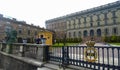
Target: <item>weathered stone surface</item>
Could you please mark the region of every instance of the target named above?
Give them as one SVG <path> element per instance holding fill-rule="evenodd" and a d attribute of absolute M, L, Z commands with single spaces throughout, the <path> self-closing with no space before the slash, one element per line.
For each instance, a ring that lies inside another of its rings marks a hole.
<path fill-rule="evenodd" d="M 36 62 L 36 66 L 34 62 L 33 65 L 31 60 L 28 60 L 28 64 L 27 62 L 24 58 L 24 61 L 20 60 L 22 58 L 17 58 L 19 59 L 12 57 L 6 55 L 10 55 L 8 54 L 4 55 L 0 53 L 0 67 L 4 69 L 2 70 L 37 70 L 37 66 L 38 67 Z M 26 61 L 26 62 L 25 63 L 25 61 Z"/>

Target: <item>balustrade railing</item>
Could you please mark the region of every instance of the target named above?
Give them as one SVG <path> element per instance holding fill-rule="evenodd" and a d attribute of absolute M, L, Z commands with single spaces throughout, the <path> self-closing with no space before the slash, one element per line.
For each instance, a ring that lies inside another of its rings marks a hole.
<path fill-rule="evenodd" d="M 38 44 L 34 44 L 24 43 L 26 44 L 22 43 L 15 43 L 8 45 L 5 43 L 0 43 L 0 51 L 8 53 L 6 52 L 9 50 L 13 51 L 9 54 L 12 54 L 18 56 L 26 57 L 35 59 L 39 60 L 43 60 L 41 61 L 48 59 L 46 56 L 48 52 L 45 51 L 48 51 L 48 45 Z M 8 48 L 11 46 L 11 49 Z"/>

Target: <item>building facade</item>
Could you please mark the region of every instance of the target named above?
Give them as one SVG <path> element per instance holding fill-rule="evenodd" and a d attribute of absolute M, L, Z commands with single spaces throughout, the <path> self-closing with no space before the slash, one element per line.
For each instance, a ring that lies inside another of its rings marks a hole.
<path fill-rule="evenodd" d="M 44 29 L 37 26 L 31 25 L 33 24 L 30 25 L 23 21 L 18 21 L 14 18 L 7 18 L 2 16 L 4 15 L 0 14 L 0 41 L 4 40 L 6 37 L 6 31 L 8 31 L 12 29 L 16 30 L 17 32 L 17 40 L 27 39 L 30 43 L 32 40 L 33 39 L 34 39 L 37 34 L 38 36 L 38 33 L 42 30 Z"/>
<path fill-rule="evenodd" d="M 118 1 L 116 2 L 110 3 L 108 4 L 93 8 L 78 12 L 74 13 L 64 16 L 53 19 L 47 20 L 46 23 L 46 28 L 51 30 L 55 30 L 59 33 L 59 28 L 60 28 L 65 32 L 63 33 L 67 33 L 67 38 L 76 38 L 80 37 L 88 40 L 89 39 L 92 37 L 94 37 L 94 38 L 99 40 L 102 38 L 100 37 L 107 36 L 111 36 L 113 35 L 120 36 L 120 1 Z M 63 25 L 60 23 L 64 22 Z M 57 34 L 59 35 L 61 34 L 59 34 Z"/>

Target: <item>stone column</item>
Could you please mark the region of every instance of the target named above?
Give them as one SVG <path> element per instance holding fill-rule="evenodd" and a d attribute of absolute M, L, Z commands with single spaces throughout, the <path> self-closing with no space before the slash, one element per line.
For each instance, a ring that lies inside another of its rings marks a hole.
<path fill-rule="evenodd" d="M 49 52 L 48 54 L 49 50 L 49 46 L 47 45 L 40 45 L 39 47 L 38 45 L 37 58 L 39 60 L 45 62 L 49 59 Z"/>

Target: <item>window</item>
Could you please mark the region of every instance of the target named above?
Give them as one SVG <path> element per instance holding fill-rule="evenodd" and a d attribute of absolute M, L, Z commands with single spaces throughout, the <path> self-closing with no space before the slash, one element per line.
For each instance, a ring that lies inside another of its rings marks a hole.
<path fill-rule="evenodd" d="M 71 25 L 70 21 L 69 23 L 68 26 L 69 24 L 68 28 L 70 29 Z"/>
<path fill-rule="evenodd" d="M 9 32 L 12 28 L 10 26 L 6 26 L 5 28 L 5 32 Z"/>
<path fill-rule="evenodd" d="M 97 21 L 100 21 L 100 18 L 98 14 L 97 17 L 98 18 Z"/>
<path fill-rule="evenodd" d="M 78 24 L 80 29 L 80 27 L 81 21 L 79 20 L 81 19 L 78 19 Z"/>
<path fill-rule="evenodd" d="M 22 29 L 19 29 L 18 32 L 20 35 L 22 33 Z"/>
<path fill-rule="evenodd" d="M 93 23 L 90 23 L 90 26 L 93 27 Z"/>
<path fill-rule="evenodd" d="M 84 22 L 86 25 L 86 17 L 84 17 Z"/>
<path fill-rule="evenodd" d="M 71 32 L 69 32 L 69 38 L 71 38 Z"/>
<path fill-rule="evenodd" d="M 90 16 L 90 22 L 93 22 L 92 16 Z"/>
<path fill-rule="evenodd" d="M 113 14 L 113 18 L 117 17 L 115 15 L 115 11 L 113 11 L 112 14 Z"/>
<path fill-rule="evenodd" d="M 90 36 L 94 36 L 94 30 L 90 30 Z"/>
<path fill-rule="evenodd" d="M 100 26 L 100 22 L 99 23 L 98 21 L 97 26 Z"/>
<path fill-rule="evenodd" d="M 30 30 L 28 30 L 28 35 L 30 35 Z"/>
<path fill-rule="evenodd" d="M 99 36 L 100 38 L 101 34 L 101 29 L 97 29 L 97 36 Z"/>
<path fill-rule="evenodd" d="M 74 30 L 75 29 L 76 23 L 75 22 L 75 18 L 73 21 Z"/>
<path fill-rule="evenodd" d="M 76 32 L 73 33 L 74 39 L 76 36 Z"/>
<path fill-rule="evenodd" d="M 107 25 L 107 13 L 104 14 L 105 18 L 104 21 L 105 19 L 105 25 Z"/>
<path fill-rule="evenodd" d="M 108 35 L 109 33 L 109 31 L 106 27 L 105 31 L 105 35 Z"/>
<path fill-rule="evenodd" d="M 117 33 L 117 28 L 115 26 L 113 29 L 113 34 L 116 35 Z"/>
<path fill-rule="evenodd" d="M 37 35 L 37 31 L 35 31 L 34 35 Z"/>
<path fill-rule="evenodd" d="M 81 31 L 78 32 L 78 37 L 81 37 Z"/>
<path fill-rule="evenodd" d="M 83 33 L 83 36 L 86 37 L 87 37 L 87 31 L 86 29 Z"/>

